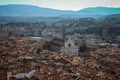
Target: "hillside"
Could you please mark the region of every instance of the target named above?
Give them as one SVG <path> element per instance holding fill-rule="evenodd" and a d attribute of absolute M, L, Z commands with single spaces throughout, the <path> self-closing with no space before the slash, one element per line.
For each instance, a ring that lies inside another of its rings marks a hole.
<path fill-rule="evenodd" d="M 9 5 L 1 5 L 0 8 L 0 16 L 15 17 L 76 17 L 74 18 L 81 17 L 100 17 L 105 15 L 114 14 L 120 14 L 120 8 L 116 8 L 100 7 L 92 7 L 83 9 L 78 11 L 74 11 L 60 10 L 53 9 L 40 7 L 29 5 L 11 4 Z"/>

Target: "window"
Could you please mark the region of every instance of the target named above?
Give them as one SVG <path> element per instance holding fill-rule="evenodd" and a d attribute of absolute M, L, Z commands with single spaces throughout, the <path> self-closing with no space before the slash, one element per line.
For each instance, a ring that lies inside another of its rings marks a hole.
<path fill-rule="evenodd" d="M 68 44 L 68 47 L 71 47 L 71 44 Z"/>

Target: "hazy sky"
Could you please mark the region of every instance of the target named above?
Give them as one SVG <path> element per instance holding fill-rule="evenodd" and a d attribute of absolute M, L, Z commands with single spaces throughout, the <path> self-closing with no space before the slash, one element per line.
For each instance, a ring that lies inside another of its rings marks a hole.
<path fill-rule="evenodd" d="M 69 10 L 77 10 L 88 7 L 102 6 L 109 7 L 120 7 L 120 0 L 0 0 L 0 5 L 9 4 L 27 4 L 39 6 L 44 7 L 56 9 Z"/>

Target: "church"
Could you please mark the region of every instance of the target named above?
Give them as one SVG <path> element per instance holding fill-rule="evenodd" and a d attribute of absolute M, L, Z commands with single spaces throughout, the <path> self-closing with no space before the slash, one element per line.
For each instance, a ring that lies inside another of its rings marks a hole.
<path fill-rule="evenodd" d="M 66 39 L 63 47 L 61 47 L 60 52 L 61 52 L 73 55 L 78 55 L 79 51 L 79 47 L 75 45 L 75 41 L 74 38 L 70 37 L 67 38 L 69 39 Z"/>

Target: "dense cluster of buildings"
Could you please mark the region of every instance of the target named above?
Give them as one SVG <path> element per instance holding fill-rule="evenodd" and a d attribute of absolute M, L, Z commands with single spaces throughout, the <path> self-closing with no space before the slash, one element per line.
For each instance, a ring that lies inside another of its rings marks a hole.
<path fill-rule="evenodd" d="M 118 43 L 111 43 L 104 40 L 94 34 L 86 34 L 82 35 L 78 34 L 67 35 L 63 34 L 61 37 L 61 33 L 58 33 L 53 30 L 49 29 L 44 29 L 42 33 L 41 34 L 47 37 L 33 37 L 35 36 L 30 37 L 14 35 L 10 33 L 9 34 L 5 28 L 4 32 L 0 31 L 0 80 L 68 80 L 119 80 L 120 78 L 120 47 Z M 52 40 L 53 37 L 62 38 L 64 39 L 63 43 L 64 45 L 63 46 L 59 46 L 59 51 L 52 51 L 45 49 L 42 48 L 43 44 L 48 41 L 48 42 Z M 116 38 L 118 42 L 119 40 L 120 42 L 120 38 L 119 36 Z M 21 28 L 21 30 L 25 31 L 25 29 Z M 45 38 L 48 37 L 50 38 Z"/>
<path fill-rule="evenodd" d="M 29 37 L 11 38 L 7 38 L 3 37 L 5 38 L 0 38 L 0 75 L 0 80 L 47 80 L 68 80 L 66 79 L 73 80 L 97 80 L 95 79 L 102 80 L 116 80 L 120 79 L 120 67 L 120 48 L 116 45 L 106 43 L 102 43 L 101 45 L 93 39 L 89 39 L 93 41 L 87 41 L 90 43 L 86 43 L 86 46 L 90 49 L 83 52 L 79 52 L 78 49 L 75 44 L 74 39 L 70 38 L 69 39 L 65 41 L 65 45 L 62 47 L 63 51 L 61 49 L 61 52 L 56 52 L 45 50 L 42 49 L 42 43 L 43 45 L 45 41 L 49 41 L 50 40 L 45 38 Z"/>

